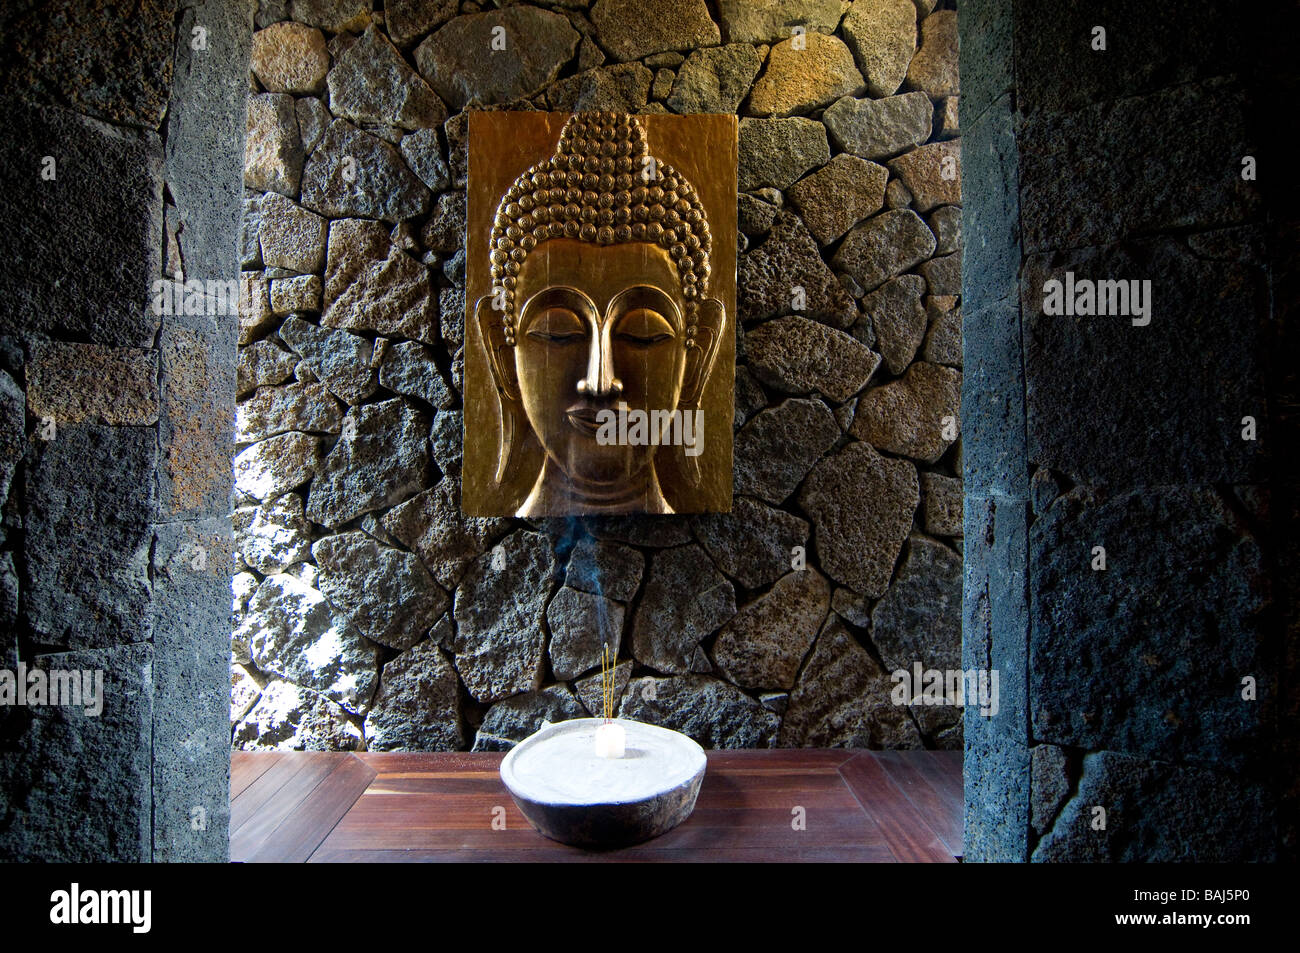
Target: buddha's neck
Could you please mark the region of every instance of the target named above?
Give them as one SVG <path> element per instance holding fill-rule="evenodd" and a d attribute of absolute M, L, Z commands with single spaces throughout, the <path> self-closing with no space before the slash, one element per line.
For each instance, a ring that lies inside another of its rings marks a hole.
<path fill-rule="evenodd" d="M 653 465 L 645 467 L 645 479 L 607 487 L 571 480 L 548 456 L 528 497 L 515 515 L 520 517 L 563 514 L 604 515 L 634 513 L 665 514 L 673 512 L 662 493 Z"/>

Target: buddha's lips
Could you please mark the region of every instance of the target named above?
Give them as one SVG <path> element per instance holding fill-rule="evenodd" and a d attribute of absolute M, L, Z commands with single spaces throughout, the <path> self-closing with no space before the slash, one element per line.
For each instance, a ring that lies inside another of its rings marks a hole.
<path fill-rule="evenodd" d="M 594 438 L 600 426 L 597 420 L 598 409 L 584 405 L 574 405 L 567 410 L 566 416 L 571 426 L 583 434 Z"/>

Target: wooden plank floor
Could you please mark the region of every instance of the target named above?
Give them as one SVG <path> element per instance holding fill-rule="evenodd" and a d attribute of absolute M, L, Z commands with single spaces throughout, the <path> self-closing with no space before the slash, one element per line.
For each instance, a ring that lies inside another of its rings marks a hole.
<path fill-rule="evenodd" d="M 533 831 L 499 780 L 500 753 L 233 753 L 231 777 L 231 858 L 238 862 L 694 861 L 953 862 L 962 852 L 961 752 L 875 752 L 834 749 L 707 751 L 708 766 L 694 814 L 678 828 L 648 843 L 615 851 L 593 852 L 556 844 Z"/>

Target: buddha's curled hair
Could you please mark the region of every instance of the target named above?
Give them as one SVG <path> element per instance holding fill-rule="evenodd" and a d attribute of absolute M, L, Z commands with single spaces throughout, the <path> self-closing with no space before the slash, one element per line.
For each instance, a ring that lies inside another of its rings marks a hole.
<path fill-rule="evenodd" d="M 563 126 L 555 155 L 533 166 L 517 178 L 497 207 L 490 243 L 493 294 L 504 297 L 505 307 L 502 316 L 507 343 L 513 344 L 516 318 L 515 279 L 527 254 L 543 240 L 562 237 L 603 245 L 645 241 L 657 243 L 668 251 L 679 273 L 687 311 L 687 343 L 692 345 L 699 300 L 706 297 L 711 240 L 704 210 L 692 185 L 672 167 L 649 157 L 643 128 L 634 116 L 609 112 L 575 113 Z"/>

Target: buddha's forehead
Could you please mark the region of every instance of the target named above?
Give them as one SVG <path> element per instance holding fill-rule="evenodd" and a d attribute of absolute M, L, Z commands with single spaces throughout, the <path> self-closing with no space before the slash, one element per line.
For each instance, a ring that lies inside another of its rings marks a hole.
<path fill-rule="evenodd" d="M 528 253 L 517 276 L 517 301 L 524 302 L 544 288 L 559 286 L 575 287 L 588 295 L 602 312 L 613 297 L 628 287 L 643 285 L 659 288 L 675 300 L 681 302 L 681 287 L 678 273 L 667 250 L 651 242 L 632 242 L 603 245 L 565 238 L 548 240 L 539 244 Z"/>

